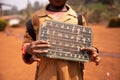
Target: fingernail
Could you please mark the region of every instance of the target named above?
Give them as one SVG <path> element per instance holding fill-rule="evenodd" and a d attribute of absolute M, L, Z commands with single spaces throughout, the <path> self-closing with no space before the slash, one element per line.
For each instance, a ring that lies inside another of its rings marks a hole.
<path fill-rule="evenodd" d="M 45 53 L 48 53 L 48 50 L 44 50 Z"/>
<path fill-rule="evenodd" d="M 80 48 L 81 51 L 83 48 Z"/>
<path fill-rule="evenodd" d="M 82 50 L 85 48 L 83 47 L 79 48 Z"/>
<path fill-rule="evenodd" d="M 48 45 L 48 47 L 51 47 L 51 45 Z"/>

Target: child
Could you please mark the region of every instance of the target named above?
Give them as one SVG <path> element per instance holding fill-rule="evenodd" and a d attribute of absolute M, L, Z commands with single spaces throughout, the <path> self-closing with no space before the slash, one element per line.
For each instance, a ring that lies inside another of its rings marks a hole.
<path fill-rule="evenodd" d="M 82 65 L 78 62 L 69 61 L 53 59 L 45 58 L 46 57 L 37 58 L 31 55 L 34 54 L 39 54 L 48 53 L 48 47 L 49 49 L 51 45 L 49 45 L 49 43 L 45 41 L 41 41 L 39 40 L 33 41 L 32 37 L 29 34 L 26 29 L 25 37 L 24 35 L 24 41 L 22 46 L 23 56 L 24 61 L 29 64 L 34 63 L 32 62 L 37 61 L 38 64 L 36 74 L 36 80 L 83 80 L 83 65 Z M 49 0 L 50 3 L 45 7 L 44 7 L 40 10 L 34 13 L 31 19 L 34 30 L 36 34 L 37 37 L 38 35 L 39 25 L 46 21 L 47 20 L 54 20 L 67 23 L 73 24 L 77 25 L 78 23 L 78 18 L 76 12 L 68 5 L 66 3 L 67 0 Z M 91 47 L 89 48 L 84 48 L 81 50 L 87 50 L 91 52 L 92 56 L 92 61 L 96 63 L 97 65 L 100 61 L 100 59 L 97 48 Z M 83 16 L 82 17 L 82 22 L 83 26 L 86 26 L 86 22 Z M 47 48 L 47 49 L 41 50 L 40 49 L 43 48 Z"/>

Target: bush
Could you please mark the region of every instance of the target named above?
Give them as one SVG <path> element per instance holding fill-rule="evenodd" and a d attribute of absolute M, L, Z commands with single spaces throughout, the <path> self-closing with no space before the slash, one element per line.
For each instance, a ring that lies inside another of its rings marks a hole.
<path fill-rule="evenodd" d="M 107 19 L 108 19 L 108 15 L 109 15 L 108 13 L 107 6 L 103 4 L 98 2 L 99 3 L 89 4 L 88 6 L 90 14 L 88 16 L 88 21 L 91 22 L 100 23 Z M 107 15 L 105 15 L 106 13 Z"/>
<path fill-rule="evenodd" d="M 108 26 L 111 27 L 120 27 L 120 18 L 116 17 L 112 18 L 109 22 Z"/>
<path fill-rule="evenodd" d="M 7 25 L 7 21 L 3 19 L 0 18 L 0 31 L 4 31 Z"/>

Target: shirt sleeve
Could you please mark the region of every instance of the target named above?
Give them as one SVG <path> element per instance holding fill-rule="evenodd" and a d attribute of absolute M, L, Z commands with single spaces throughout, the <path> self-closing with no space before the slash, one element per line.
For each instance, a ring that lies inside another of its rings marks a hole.
<path fill-rule="evenodd" d="M 22 50 L 21 48 L 22 52 L 22 58 L 25 63 L 30 64 L 34 62 L 33 58 L 32 60 L 32 55 L 27 53 L 26 50 L 27 48 L 33 40 L 32 39 L 28 32 L 27 31 L 26 29 L 24 36 L 24 40 L 22 46 Z"/>
<path fill-rule="evenodd" d="M 84 16 L 82 16 L 82 20 L 83 26 L 87 26 L 87 24 L 86 20 Z"/>

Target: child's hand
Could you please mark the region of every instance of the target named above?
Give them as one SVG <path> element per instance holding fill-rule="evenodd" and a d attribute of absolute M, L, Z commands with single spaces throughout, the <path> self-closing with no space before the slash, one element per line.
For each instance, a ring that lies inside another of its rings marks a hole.
<path fill-rule="evenodd" d="M 35 41 L 33 42 L 28 46 L 26 51 L 31 54 L 39 54 L 48 53 L 48 50 L 46 49 L 50 48 L 50 47 L 49 43 L 45 41 L 42 41 L 38 40 L 40 41 Z"/>
<path fill-rule="evenodd" d="M 99 64 L 101 60 L 101 57 L 99 57 L 99 52 L 98 54 L 96 48 L 92 47 L 88 47 L 90 48 L 81 48 L 81 50 L 87 50 L 88 51 L 92 54 L 91 59 L 92 57 L 91 61 L 96 63 L 96 65 L 100 65 Z"/>

